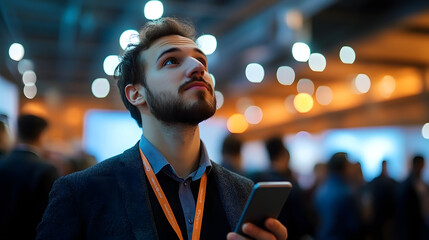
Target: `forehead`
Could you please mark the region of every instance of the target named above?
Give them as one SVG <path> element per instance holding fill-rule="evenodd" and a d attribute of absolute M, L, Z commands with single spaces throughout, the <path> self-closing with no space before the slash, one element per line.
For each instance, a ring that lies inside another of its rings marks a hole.
<path fill-rule="evenodd" d="M 198 47 L 194 41 L 188 38 L 182 36 L 176 35 L 172 35 L 168 36 L 165 36 L 153 42 L 151 46 L 146 50 L 142 52 L 141 56 L 145 59 L 149 61 L 152 59 L 152 60 L 156 60 L 159 54 L 160 54 L 166 50 L 172 48 L 178 48 L 186 50 L 187 49 L 191 49 L 198 48 Z"/>

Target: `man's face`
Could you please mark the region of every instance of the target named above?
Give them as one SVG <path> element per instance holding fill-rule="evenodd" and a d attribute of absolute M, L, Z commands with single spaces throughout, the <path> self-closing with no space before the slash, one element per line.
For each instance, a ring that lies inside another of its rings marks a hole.
<path fill-rule="evenodd" d="M 207 61 L 206 57 L 191 39 L 176 35 L 172 35 L 163 37 L 155 41 L 148 50 L 142 52 L 140 59 L 141 64 L 145 69 L 146 86 L 144 94 L 150 112 L 158 119 L 167 123 L 182 123 L 194 125 L 212 116 L 216 110 L 216 100 L 214 95 L 213 82 L 207 70 Z"/>

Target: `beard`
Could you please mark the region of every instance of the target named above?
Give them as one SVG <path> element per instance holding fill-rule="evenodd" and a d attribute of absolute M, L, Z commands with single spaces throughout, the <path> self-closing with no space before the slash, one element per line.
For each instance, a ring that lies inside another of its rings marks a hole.
<path fill-rule="evenodd" d="M 199 91 L 197 97 L 197 101 L 193 103 L 187 103 L 180 97 L 185 85 L 195 81 L 205 81 L 201 79 L 191 79 L 191 80 L 183 84 L 179 88 L 179 97 L 172 96 L 173 94 L 166 92 L 162 92 L 155 96 L 151 90 L 147 87 L 145 89 L 147 97 L 146 101 L 150 112 L 159 120 L 168 124 L 179 123 L 190 125 L 196 125 L 214 115 L 216 108 L 216 100 L 213 89 L 208 90 L 212 96 L 211 100 L 206 100 L 207 92 L 205 91 Z"/>

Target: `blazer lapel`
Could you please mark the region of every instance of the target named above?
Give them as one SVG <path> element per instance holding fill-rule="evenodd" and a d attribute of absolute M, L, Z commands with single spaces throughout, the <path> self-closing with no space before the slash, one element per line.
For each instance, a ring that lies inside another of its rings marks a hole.
<path fill-rule="evenodd" d="M 134 147 L 124 152 L 121 156 L 121 163 L 116 175 L 124 204 L 134 235 L 138 239 L 158 239 L 156 228 L 147 189 L 146 180 L 143 169 L 142 164 L 138 150 L 138 143 Z"/>

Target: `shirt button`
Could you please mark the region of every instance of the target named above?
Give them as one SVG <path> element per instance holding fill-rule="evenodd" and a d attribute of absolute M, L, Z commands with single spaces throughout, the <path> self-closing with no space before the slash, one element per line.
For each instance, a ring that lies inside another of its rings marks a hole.
<path fill-rule="evenodd" d="M 186 180 L 184 183 L 184 186 L 187 186 L 188 184 L 188 182 Z"/>
<path fill-rule="evenodd" d="M 189 218 L 188 221 L 189 224 L 192 224 L 193 222 L 193 218 Z"/>

